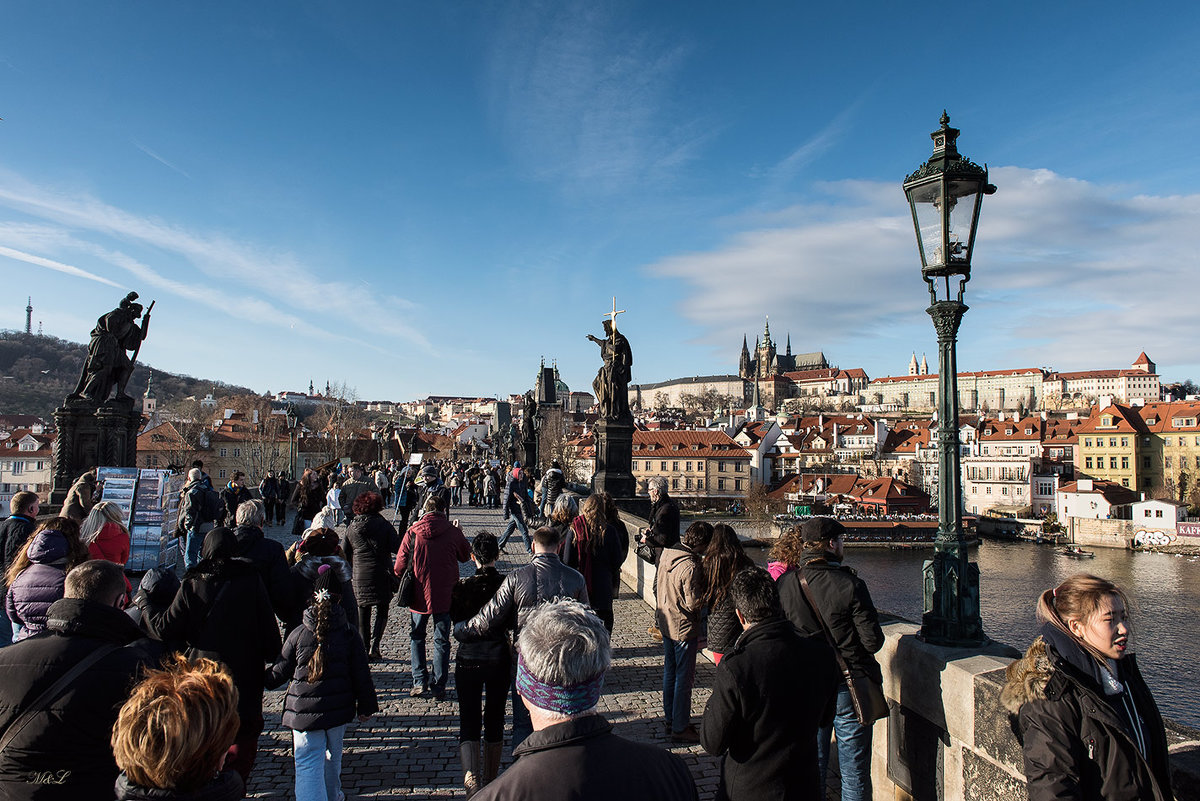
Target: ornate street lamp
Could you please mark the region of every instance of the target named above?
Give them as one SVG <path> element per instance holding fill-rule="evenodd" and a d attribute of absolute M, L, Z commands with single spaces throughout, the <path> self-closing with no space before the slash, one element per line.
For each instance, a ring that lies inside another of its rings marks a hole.
<path fill-rule="evenodd" d="M 296 476 L 296 449 L 295 434 L 298 423 L 298 416 L 293 404 L 290 401 L 287 405 L 285 418 L 289 434 L 289 480 L 295 480 Z"/>
<path fill-rule="evenodd" d="M 911 207 L 922 264 L 922 276 L 928 286 L 932 302 L 926 312 L 932 317 L 938 338 L 939 356 L 938 427 L 939 475 L 938 498 L 939 524 L 933 559 L 923 563 L 924 608 L 921 637 L 932 644 L 956 647 L 978 646 L 986 642 L 980 615 L 978 565 L 968 561 L 968 550 L 962 524 L 956 343 L 960 322 L 967 308 L 962 299 L 969 276 L 982 196 L 996 191 L 988 181 L 986 165 L 982 168 L 960 155 L 955 147 L 959 131 L 949 126 L 949 116 L 943 111 L 940 129 L 932 133 L 934 153 L 924 165 L 906 178 L 903 187 Z"/>

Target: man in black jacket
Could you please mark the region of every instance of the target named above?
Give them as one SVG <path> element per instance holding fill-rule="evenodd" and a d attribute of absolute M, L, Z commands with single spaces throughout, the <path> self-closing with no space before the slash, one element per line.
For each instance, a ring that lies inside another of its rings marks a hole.
<path fill-rule="evenodd" d="M 10 516 L 0 523 L 0 587 L 0 598 L 7 591 L 4 575 L 33 531 L 36 525 L 36 518 L 39 512 L 39 499 L 36 493 L 25 491 L 14 493 L 10 501 Z M 0 648 L 12 642 L 13 632 L 3 629 L 4 625 L 9 623 L 6 615 L 0 618 Z"/>
<path fill-rule="evenodd" d="M 589 602 L 585 579 L 579 572 L 563 564 L 558 555 L 561 534 L 558 529 L 547 527 L 536 530 L 533 536 L 534 556 L 529 564 L 509 574 L 488 604 L 470 620 L 457 623 L 453 630 L 455 638 L 462 643 L 477 642 L 507 628 L 519 635 L 526 618 L 539 604 L 553 598 L 574 598 L 585 604 Z M 512 741 L 514 748 L 531 733 L 529 713 L 518 698 L 515 682 L 512 689 L 513 703 L 513 730 Z"/>
<path fill-rule="evenodd" d="M 648 492 L 651 502 L 649 526 L 639 532 L 642 540 L 654 547 L 654 557 L 656 566 L 664 549 L 672 547 L 679 543 L 680 514 L 678 506 L 668 493 L 666 478 L 656 476 L 648 480 Z M 657 625 L 651 625 L 646 631 L 656 640 L 661 641 L 662 635 Z M 653 590 L 657 595 L 657 570 L 652 583 Z"/>
<path fill-rule="evenodd" d="M 476 795 L 477 801 L 518 798 L 534 801 L 565 801 L 578 798 L 617 799 L 624 801 L 695 801 L 698 795 L 693 778 L 681 757 L 647 744 L 636 743 L 613 734 L 612 724 L 596 712 L 605 674 L 611 663 L 610 639 L 603 623 L 582 603 L 568 598 L 542 604 L 528 613 L 519 640 L 520 659 L 516 679 L 521 704 L 528 709 L 534 731 L 513 753 L 515 764 Z"/>
<path fill-rule="evenodd" d="M 798 799 L 823 798 L 819 783 L 817 754 L 811 745 L 820 727 L 832 723 L 839 673 L 831 648 L 822 639 L 802 637 L 784 616 L 775 584 L 768 573 L 760 568 L 749 568 L 736 574 L 729 589 L 743 632 L 732 651 L 724 656 L 718 668 L 713 691 L 705 710 L 701 728 L 701 743 L 708 753 L 724 756 L 717 800 Z"/>
<path fill-rule="evenodd" d="M 252 499 L 251 493 L 245 485 L 245 474 L 237 470 L 227 485 L 220 493 L 225 509 L 225 514 L 219 525 L 229 527 L 233 527 L 238 507 L 243 503 Z"/>
<path fill-rule="evenodd" d="M 284 547 L 281 543 L 266 537 L 262 528 L 266 520 L 266 513 L 262 501 L 250 500 L 240 504 L 236 511 L 236 528 L 233 533 L 238 543 L 234 555 L 248 560 L 253 563 L 262 580 L 277 616 L 284 620 L 291 601 L 292 581 Z"/>
<path fill-rule="evenodd" d="M 528 503 L 527 486 L 520 462 L 515 462 L 511 475 L 503 491 L 502 503 L 503 519 L 509 522 L 498 543 L 502 553 L 509 538 L 515 530 L 519 531 L 525 543 L 526 550 L 532 550 L 532 546 L 525 517 L 525 511 Z"/>
<path fill-rule="evenodd" d="M 849 669 L 855 676 L 865 676 L 882 685 L 882 673 L 873 655 L 883 647 L 884 639 L 877 613 L 865 584 L 851 568 L 842 564 L 845 527 L 834 519 L 819 517 L 809 519 L 798 528 L 804 544 L 803 565 L 780 576 L 777 583 L 785 615 L 805 636 L 824 637 L 822 626 L 804 594 L 800 579 L 806 579 L 817 608 Z M 818 736 L 821 781 L 823 787 L 832 733 L 836 729 L 843 801 L 858 801 L 871 798 L 870 770 L 872 726 L 859 724 L 847 686 L 844 682 L 839 685 L 835 718 L 832 728 L 823 727 Z"/>
<path fill-rule="evenodd" d="M 21 641 L 0 652 L 0 731 L 5 731 L 65 674 L 102 647 L 109 650 L 52 697 L 46 699 L 0 755 L 0 798 L 81 800 L 111 798 L 118 771 L 109 741 L 120 708 L 145 667 L 153 667 L 161 655 L 160 645 L 148 639 L 123 610 L 126 594 L 125 578 L 120 566 L 103 560 L 92 560 L 75 567 L 65 578 L 64 597 L 49 607 L 47 633 Z"/>

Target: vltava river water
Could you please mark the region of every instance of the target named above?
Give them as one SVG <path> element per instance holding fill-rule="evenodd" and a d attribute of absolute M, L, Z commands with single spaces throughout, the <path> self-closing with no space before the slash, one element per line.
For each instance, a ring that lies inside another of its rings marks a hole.
<path fill-rule="evenodd" d="M 1052 546 L 1020 542 L 984 541 L 971 555 L 980 566 L 982 615 L 987 636 L 1024 651 L 1038 631 L 1033 609 L 1039 591 L 1061 584 L 1066 577 L 1079 572 L 1090 572 L 1120 584 L 1129 595 L 1138 662 L 1164 715 L 1187 725 L 1200 728 L 1200 684 L 1195 677 L 1200 658 L 1200 627 L 1195 623 L 1200 612 L 1200 558 L 1096 548 L 1094 559 L 1076 559 L 1058 554 Z M 918 623 L 922 614 L 921 569 L 932 550 L 911 551 L 847 547 L 845 560 L 867 583 L 877 608 Z M 763 559 L 751 549 L 758 562 Z"/>

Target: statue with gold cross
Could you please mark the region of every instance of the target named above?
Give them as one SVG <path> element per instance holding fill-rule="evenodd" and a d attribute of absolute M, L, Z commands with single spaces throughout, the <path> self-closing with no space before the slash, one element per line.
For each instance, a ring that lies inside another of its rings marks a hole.
<path fill-rule="evenodd" d="M 593 383 L 593 387 L 600 410 L 600 418 L 606 420 L 632 420 L 628 399 L 628 386 L 631 379 L 632 357 L 628 341 L 617 329 L 617 315 L 626 311 L 617 309 L 614 296 L 611 312 L 605 313 L 603 323 L 605 334 L 604 340 L 588 333 L 587 338 L 600 346 L 603 363 Z"/>

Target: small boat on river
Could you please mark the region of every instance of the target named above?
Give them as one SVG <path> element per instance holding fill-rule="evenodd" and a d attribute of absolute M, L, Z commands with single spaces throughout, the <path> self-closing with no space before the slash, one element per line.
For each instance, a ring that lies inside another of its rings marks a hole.
<path fill-rule="evenodd" d="M 1063 547 L 1059 552 L 1063 555 L 1075 558 L 1094 558 L 1095 554 L 1093 552 L 1085 550 L 1080 547 L 1075 545 Z"/>

